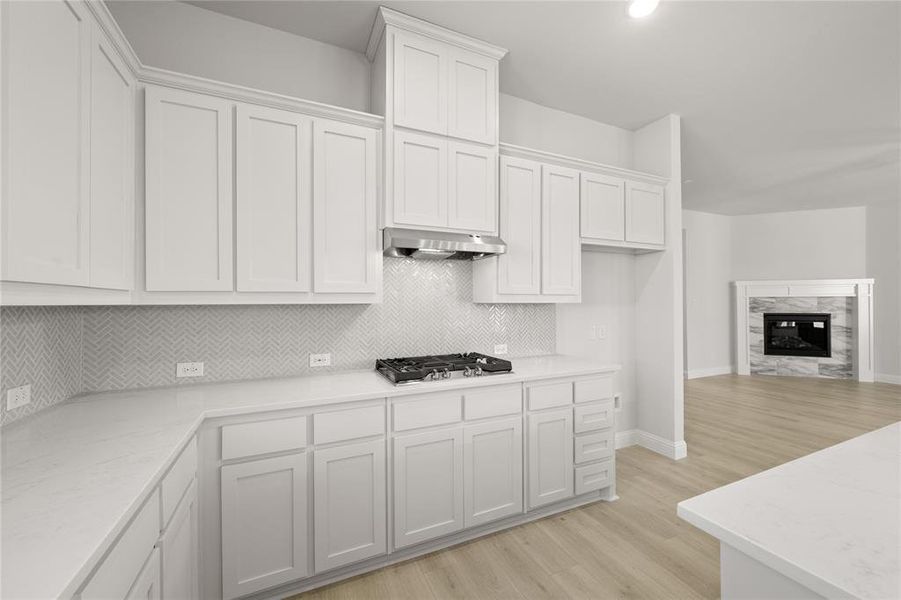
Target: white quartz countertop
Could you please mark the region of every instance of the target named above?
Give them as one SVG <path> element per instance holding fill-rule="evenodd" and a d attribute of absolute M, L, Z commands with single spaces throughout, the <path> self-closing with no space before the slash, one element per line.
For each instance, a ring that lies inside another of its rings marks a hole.
<path fill-rule="evenodd" d="M 901 426 L 899 422 L 682 502 L 678 506 L 679 516 L 725 543 L 825 597 L 858 598 L 887 600 L 901 598 Z"/>
<path fill-rule="evenodd" d="M 0 518 L 0 551 L 2 558 L 0 597 L 7 599 L 71 597 L 100 559 L 204 419 L 273 410 L 318 406 L 358 400 L 435 392 L 445 390 L 616 371 L 620 367 L 559 355 L 541 357 L 513 359 L 514 373 L 480 378 L 458 379 L 396 387 L 372 370 L 335 373 L 318 376 L 197 385 L 97 394 L 76 398 L 1 429 L 2 451 Z"/>

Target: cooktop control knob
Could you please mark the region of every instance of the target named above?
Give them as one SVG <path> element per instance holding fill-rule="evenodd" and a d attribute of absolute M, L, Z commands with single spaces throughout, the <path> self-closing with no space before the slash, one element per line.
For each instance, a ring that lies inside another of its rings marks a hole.
<path fill-rule="evenodd" d="M 463 373 L 464 377 L 469 377 L 473 376 L 473 371 L 469 366 L 465 366 L 464 369 Z"/>
<path fill-rule="evenodd" d="M 441 374 L 442 379 L 448 379 L 452 376 L 448 368 L 444 368 Z"/>
<path fill-rule="evenodd" d="M 474 371 L 474 376 L 481 376 L 483 375 L 483 371 L 481 367 L 479 366 L 477 366 Z"/>

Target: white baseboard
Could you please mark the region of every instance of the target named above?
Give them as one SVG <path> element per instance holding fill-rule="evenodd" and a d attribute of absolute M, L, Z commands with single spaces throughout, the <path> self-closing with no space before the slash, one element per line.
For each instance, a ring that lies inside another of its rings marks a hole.
<path fill-rule="evenodd" d="M 699 369 L 695 369 L 684 371 L 684 375 L 685 379 L 693 379 L 734 373 L 733 366 L 722 366 L 720 367 L 716 367 Z"/>
<path fill-rule="evenodd" d="M 632 429 L 616 433 L 615 445 L 617 449 L 624 448 L 629 446 L 638 445 L 674 460 L 679 460 L 687 456 L 687 445 L 685 441 L 674 442 L 665 439 L 661 437 L 639 429 Z"/>
<path fill-rule="evenodd" d="M 876 373 L 875 376 L 875 381 L 882 383 L 888 383 L 892 384 L 901 385 L 901 376 L 888 374 Z"/>

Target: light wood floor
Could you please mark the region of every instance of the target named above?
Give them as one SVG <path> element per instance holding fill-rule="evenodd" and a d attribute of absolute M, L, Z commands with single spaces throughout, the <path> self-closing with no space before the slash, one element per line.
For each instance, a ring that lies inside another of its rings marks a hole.
<path fill-rule="evenodd" d="M 549 598 L 644 598 L 667 599 L 718 598 L 719 594 L 718 542 L 676 517 L 677 502 L 880 427 L 901 420 L 901 386 L 785 377 L 746 377 L 725 375 L 686 382 L 685 426 L 689 457 L 677 463 L 637 446 L 617 451 L 618 502 L 592 504 L 317 590 L 297 598 L 314 599 Z"/>

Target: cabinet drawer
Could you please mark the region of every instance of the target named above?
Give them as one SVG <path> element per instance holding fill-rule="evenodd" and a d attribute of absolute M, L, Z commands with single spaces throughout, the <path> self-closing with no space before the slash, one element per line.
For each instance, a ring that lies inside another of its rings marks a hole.
<path fill-rule="evenodd" d="M 350 440 L 385 434 L 385 417 L 384 406 L 371 406 L 317 414 L 314 416 L 313 429 L 314 444 L 320 444 Z"/>
<path fill-rule="evenodd" d="M 579 381 L 574 384 L 574 395 L 576 403 L 580 403 L 610 399 L 614 397 L 612 377 L 603 377 L 599 378 Z"/>
<path fill-rule="evenodd" d="M 608 460 L 600 463 L 581 466 L 575 468 L 575 491 L 576 495 L 598 490 L 605 488 L 613 484 L 615 476 L 615 466 L 613 460 Z"/>
<path fill-rule="evenodd" d="M 578 405 L 574 408 L 574 432 L 577 433 L 599 430 L 612 427 L 614 423 L 614 404 L 613 400 L 610 400 L 592 404 Z"/>
<path fill-rule="evenodd" d="M 529 410 L 539 410 L 556 407 L 565 406 L 571 404 L 573 399 L 573 386 L 572 382 L 557 383 L 531 386 L 528 389 Z"/>
<path fill-rule="evenodd" d="M 470 420 L 517 414 L 522 412 L 522 390 L 520 385 L 503 386 L 467 391 L 464 396 L 464 416 L 466 420 Z"/>
<path fill-rule="evenodd" d="M 615 432 L 613 428 L 609 428 L 603 431 L 581 435 L 575 438 L 574 443 L 574 451 L 575 463 L 580 464 L 605 459 L 612 457 L 615 449 Z"/>
<path fill-rule="evenodd" d="M 169 521 L 185 491 L 194 479 L 197 468 L 197 448 L 196 437 L 186 447 L 162 481 L 161 488 L 161 497 L 164 528 Z"/>
<path fill-rule="evenodd" d="M 453 393 L 449 394 L 437 394 L 417 397 L 394 404 L 393 409 L 393 426 L 394 432 L 453 423 L 461 421 L 462 411 L 461 403 L 462 397 L 460 393 Z"/>
<path fill-rule="evenodd" d="M 160 502 L 158 493 L 155 489 L 151 496 L 128 526 L 98 569 L 83 589 L 80 595 L 81 600 L 125 598 L 140 574 L 143 566 L 152 552 L 160 533 Z"/>
<path fill-rule="evenodd" d="M 307 444 L 307 417 L 296 417 L 222 426 L 222 459 L 226 460 L 304 448 Z"/>

